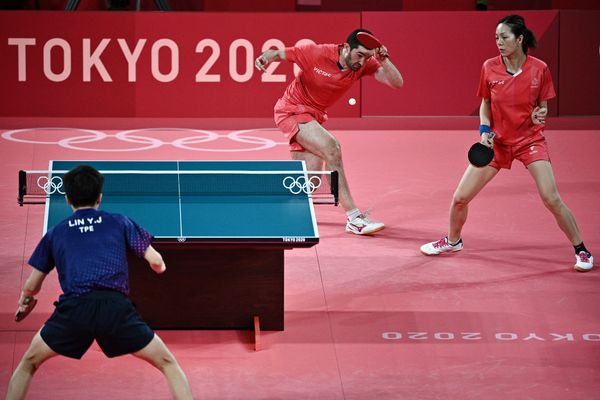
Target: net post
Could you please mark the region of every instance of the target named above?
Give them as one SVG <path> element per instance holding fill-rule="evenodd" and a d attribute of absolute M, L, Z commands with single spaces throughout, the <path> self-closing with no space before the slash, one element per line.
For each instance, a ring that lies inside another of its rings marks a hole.
<path fill-rule="evenodd" d="M 333 170 L 331 174 L 331 181 L 330 179 L 331 185 L 331 191 L 334 197 L 334 205 L 338 207 L 339 201 L 339 189 L 338 184 L 339 186 L 339 175 L 338 171 Z"/>
<path fill-rule="evenodd" d="M 27 189 L 26 178 L 26 171 L 22 170 L 19 170 L 18 177 L 18 202 L 19 206 L 23 207 L 24 198 Z"/>

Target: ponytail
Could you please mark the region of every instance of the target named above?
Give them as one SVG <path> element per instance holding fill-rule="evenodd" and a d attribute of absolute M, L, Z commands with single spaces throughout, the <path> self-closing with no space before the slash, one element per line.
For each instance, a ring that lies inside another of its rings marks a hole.
<path fill-rule="evenodd" d="M 523 41 L 522 45 L 523 51 L 526 55 L 529 48 L 536 48 L 537 46 L 537 40 L 534 33 L 530 29 L 526 28 L 525 29 L 523 36 Z"/>

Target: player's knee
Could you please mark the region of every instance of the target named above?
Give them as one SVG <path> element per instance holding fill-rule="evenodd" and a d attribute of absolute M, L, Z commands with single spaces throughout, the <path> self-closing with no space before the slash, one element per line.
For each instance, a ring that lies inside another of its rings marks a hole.
<path fill-rule="evenodd" d="M 164 370 L 172 366 L 177 364 L 177 363 L 173 355 L 169 354 L 161 355 L 158 365 L 161 370 Z"/>
<path fill-rule="evenodd" d="M 26 354 L 23 358 L 21 362 L 21 368 L 25 371 L 31 375 L 33 375 L 39 368 L 41 364 L 37 358 L 35 354 Z"/>
<path fill-rule="evenodd" d="M 457 207 L 462 207 L 467 206 L 470 200 L 469 198 L 462 194 L 463 193 L 455 192 L 452 201 L 452 206 Z"/>
<path fill-rule="evenodd" d="M 558 192 L 554 191 L 553 192 L 545 193 L 541 193 L 541 198 L 544 204 L 549 210 L 553 211 L 557 211 L 561 208 L 562 204 L 562 200 L 559 195 Z"/>
<path fill-rule="evenodd" d="M 162 370 L 176 363 L 175 356 L 174 358 L 173 354 L 165 347 L 161 349 L 157 352 L 151 357 L 151 362 L 158 368 Z"/>
<path fill-rule="evenodd" d="M 326 151 L 326 155 L 328 164 L 339 164 L 341 161 L 341 146 L 339 142 L 337 141 L 332 141 L 327 147 Z"/>

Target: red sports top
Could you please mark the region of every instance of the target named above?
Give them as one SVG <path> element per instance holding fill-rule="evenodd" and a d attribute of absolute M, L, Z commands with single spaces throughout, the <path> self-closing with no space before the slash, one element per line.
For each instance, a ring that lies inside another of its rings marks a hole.
<path fill-rule="evenodd" d="M 353 71 L 348 68 L 342 71 L 338 65 L 340 45 L 332 44 L 322 44 L 320 45 L 309 45 L 285 48 L 285 59 L 297 64 L 301 70 L 299 74 L 286 89 L 282 98 L 286 103 L 306 105 L 325 113 L 327 109 L 343 96 L 346 91 L 352 86 L 355 81 L 366 75 L 372 75 L 380 68 L 380 63 L 371 56 L 359 71 Z"/>
<path fill-rule="evenodd" d="M 550 72 L 546 63 L 532 56 L 527 56 L 525 61 L 521 68 L 522 72 L 513 76 L 507 72 L 501 55 L 485 61 L 482 68 L 479 86 L 477 95 L 485 99 L 491 99 L 491 130 L 497 134 L 495 140 L 503 144 L 515 145 L 525 139 L 529 140 L 533 136 L 541 136 L 545 124 L 535 125 L 531 119 L 531 114 L 534 108 L 541 102 L 552 98 L 556 96 Z"/>

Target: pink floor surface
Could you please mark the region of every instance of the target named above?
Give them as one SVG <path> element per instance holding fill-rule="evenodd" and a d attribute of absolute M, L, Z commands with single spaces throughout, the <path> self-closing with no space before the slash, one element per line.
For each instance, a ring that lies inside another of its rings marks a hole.
<path fill-rule="evenodd" d="M 344 211 L 330 206 L 317 206 L 321 242 L 315 248 L 286 251 L 285 300 L 285 332 L 262 332 L 263 351 L 254 352 L 249 331 L 159 331 L 180 362 L 198 399 L 545 399 L 600 399 L 600 274 L 597 268 L 585 274 L 573 271 L 574 251 L 539 198 L 533 180 L 518 161 L 510 171 L 504 171 L 473 201 L 463 236 L 465 250 L 449 256 L 427 257 L 420 254 L 419 245 L 445 235 L 450 199 L 466 165 L 466 150 L 475 138 L 472 131 L 380 130 L 332 130 L 341 142 L 353 195 L 362 208 L 373 207 L 372 218 L 384 221 L 388 228 L 373 237 L 356 237 L 344 232 Z M 11 374 L 33 336 L 51 312 L 60 289 L 54 272 L 45 282 L 36 311 L 19 325 L 12 320 L 21 286 L 29 271 L 26 261 L 42 233 L 43 206 L 17 207 L 16 199 L 18 169 L 45 169 L 51 159 L 179 160 L 289 159 L 287 148 L 278 131 L 253 129 L 249 132 L 233 132 L 225 128 L 205 132 L 165 128 L 122 133 L 119 129 L 84 130 L 39 128 L 17 131 L 0 129 L 1 184 L 0 207 L 0 394 L 5 392 Z M 108 360 L 95 344 L 80 362 L 58 357 L 43 365 L 32 381 L 28 399 L 167 399 L 170 393 L 159 371 L 130 356 Z M 588 248 L 600 257 L 600 159 L 600 129 L 547 131 L 554 171 L 561 196 L 574 213 Z"/>

